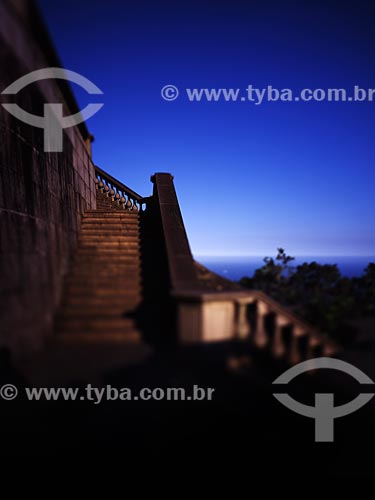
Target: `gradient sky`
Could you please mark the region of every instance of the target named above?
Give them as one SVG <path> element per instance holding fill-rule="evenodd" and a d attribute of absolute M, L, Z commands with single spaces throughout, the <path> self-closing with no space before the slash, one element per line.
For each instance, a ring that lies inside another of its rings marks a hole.
<path fill-rule="evenodd" d="M 191 0 L 187 2 L 148 0 L 124 1 L 67 0 L 59 2 L 38 0 L 64 66 L 86 76 L 102 89 L 104 108 L 86 123 L 94 136 L 93 155 L 95 163 L 143 195 L 151 193 L 150 175 L 156 171 L 172 172 L 192 249 L 195 255 L 273 255 L 277 246 L 283 246 L 290 255 L 375 255 L 375 151 L 374 144 L 375 102 L 349 103 L 322 102 L 263 103 L 259 106 L 246 102 L 191 103 L 183 96 L 170 103 L 160 97 L 160 89 L 167 84 L 175 84 L 183 95 L 183 88 L 246 88 L 248 84 L 261 88 L 268 86 L 298 90 L 305 88 L 375 88 L 375 4 L 367 1 L 273 2 Z M 72 85 L 81 107 L 95 100 Z"/>

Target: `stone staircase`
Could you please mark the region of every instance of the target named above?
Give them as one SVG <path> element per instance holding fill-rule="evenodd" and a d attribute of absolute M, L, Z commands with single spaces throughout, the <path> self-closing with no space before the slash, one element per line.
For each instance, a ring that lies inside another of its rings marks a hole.
<path fill-rule="evenodd" d="M 23 365 L 22 372 L 26 379 L 34 385 L 53 385 L 66 384 L 72 381 L 88 381 L 100 383 L 104 375 L 125 365 L 131 365 L 144 362 L 152 354 L 152 348 L 144 339 L 142 328 L 138 323 L 137 310 L 144 301 L 144 288 L 142 283 L 141 228 L 140 215 L 136 207 L 127 208 L 117 204 L 104 192 L 97 190 L 97 209 L 84 211 L 78 245 L 64 282 L 61 304 L 55 319 L 54 333 L 46 349 L 26 360 Z"/>
<path fill-rule="evenodd" d="M 61 303 L 48 349 L 23 365 L 26 377 L 35 383 L 46 380 L 50 383 L 69 380 L 100 380 L 118 368 L 143 363 L 164 347 L 198 345 L 203 343 L 234 342 L 246 351 L 250 345 L 269 354 L 273 359 L 294 364 L 310 357 L 329 356 L 337 351 L 337 346 L 328 338 L 298 318 L 290 311 L 259 291 L 244 289 L 212 273 L 195 263 L 190 250 L 171 175 L 162 173 L 153 175 L 154 190 L 152 197 L 144 198 L 96 167 L 96 209 L 83 212 L 78 244 L 64 282 Z"/>
<path fill-rule="evenodd" d="M 86 211 L 83 217 L 79 242 L 72 266 L 66 278 L 61 309 L 57 319 L 57 332 L 61 341 L 73 342 L 78 341 L 111 341 L 139 342 L 140 334 L 133 319 L 129 316 L 135 311 L 142 301 L 139 213 L 120 210 L 103 208 L 105 200 L 101 200 L 101 209 Z"/>

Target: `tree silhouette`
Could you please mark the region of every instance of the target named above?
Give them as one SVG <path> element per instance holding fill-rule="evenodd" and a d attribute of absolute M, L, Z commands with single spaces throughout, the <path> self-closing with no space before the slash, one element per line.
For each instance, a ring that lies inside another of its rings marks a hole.
<path fill-rule="evenodd" d="M 353 340 L 355 331 L 348 324 L 349 320 L 375 314 L 375 263 L 369 263 L 362 277 L 348 278 L 342 276 L 336 264 L 320 264 L 316 262 L 306 263 L 293 268 L 290 264 L 295 258 L 286 254 L 284 248 L 278 248 L 276 258 L 265 257 L 263 266 L 255 271 L 252 277 L 245 277 L 240 280 L 241 285 L 247 288 L 261 290 L 292 309 L 303 318 L 335 338 L 345 342 Z"/>

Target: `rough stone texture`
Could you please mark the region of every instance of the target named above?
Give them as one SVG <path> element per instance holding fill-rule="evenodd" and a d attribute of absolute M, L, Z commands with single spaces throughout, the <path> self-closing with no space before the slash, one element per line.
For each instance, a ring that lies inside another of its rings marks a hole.
<path fill-rule="evenodd" d="M 125 342 L 133 343 L 141 341 L 141 334 L 133 316 L 142 302 L 139 213 L 109 209 L 86 211 L 83 218 L 77 251 L 65 281 L 62 305 L 57 319 L 56 340 L 70 343 Z"/>
<path fill-rule="evenodd" d="M 12 116 L 0 106 L 0 313 L 1 317 L 0 346 L 9 347 L 14 355 L 23 355 L 40 348 L 51 329 L 53 316 L 60 299 L 63 276 L 67 269 L 69 260 L 75 249 L 83 211 L 96 207 L 94 169 L 90 156 L 89 135 L 85 136 L 85 126 L 64 129 L 64 149 L 62 153 L 43 153 L 43 131 L 23 123 Z M 9 2 L 0 3 L 0 67 L 7 70 L 0 73 L 0 92 L 17 79 L 33 70 L 57 65 L 58 60 L 51 45 L 47 45 L 48 36 L 40 30 L 39 22 L 28 1 L 19 1 L 16 8 Z M 45 80 L 30 85 L 14 96 L 2 96 L 0 101 L 15 102 L 31 113 L 43 116 L 43 103 L 48 102 L 60 102 L 64 104 L 64 115 L 71 115 L 73 99 L 62 83 L 55 80 Z"/>

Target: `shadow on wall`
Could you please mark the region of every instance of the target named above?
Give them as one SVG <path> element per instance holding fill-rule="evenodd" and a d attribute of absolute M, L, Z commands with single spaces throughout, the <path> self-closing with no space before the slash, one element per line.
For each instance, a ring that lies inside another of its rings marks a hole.
<path fill-rule="evenodd" d="M 176 308 L 170 298 L 170 289 L 168 264 L 160 219 L 156 218 L 153 210 L 150 209 L 140 213 L 140 232 L 142 288 L 143 300 L 138 309 L 131 314 L 143 335 L 144 340 L 155 347 L 161 347 L 167 345 L 173 345 L 177 342 L 176 333 Z"/>
<path fill-rule="evenodd" d="M 90 136 L 84 124 L 64 130 L 63 153 L 45 153 L 43 145 L 43 130 L 24 124 L 0 106 L 0 213 L 1 255 L 0 266 L 1 322 L 0 345 L 7 346 L 14 355 L 21 356 L 41 348 L 52 326 L 52 319 L 61 294 L 62 280 L 70 257 L 75 249 L 82 216 L 84 208 L 96 208 L 94 171 L 90 156 Z M 22 0 L 15 11 L 11 2 L 0 2 L 0 67 L 8 69 L 0 73 L 0 91 L 24 75 L 39 68 L 61 65 L 33 3 Z M 31 84 L 11 98 L 22 108 L 33 114 L 41 115 L 45 102 L 63 102 L 64 114 L 69 115 L 79 109 L 67 82 L 50 79 Z"/>

